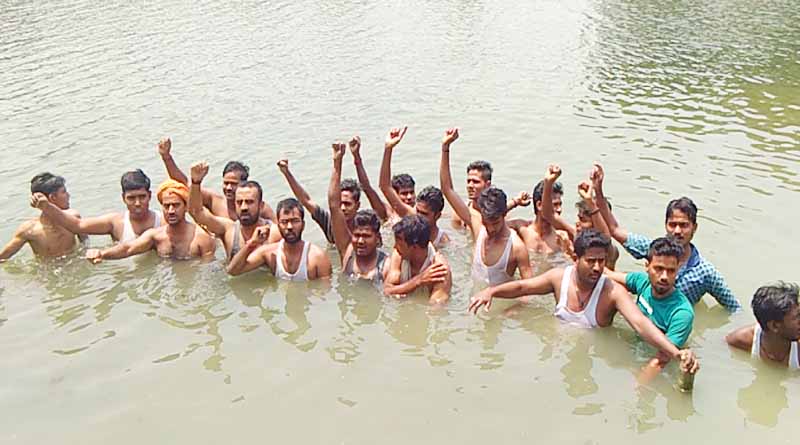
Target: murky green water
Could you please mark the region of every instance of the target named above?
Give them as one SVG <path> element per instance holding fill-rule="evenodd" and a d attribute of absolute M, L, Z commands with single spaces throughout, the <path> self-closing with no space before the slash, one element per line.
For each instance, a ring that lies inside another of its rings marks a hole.
<path fill-rule="evenodd" d="M 142 166 L 158 183 L 165 175 L 153 148 L 160 136 L 171 135 L 179 163 L 208 159 L 218 172 L 229 158 L 245 159 L 272 203 L 289 194 L 273 163 L 284 154 L 291 158 L 298 176 L 317 200 L 324 201 L 330 165 L 329 143 L 356 133 L 363 135 L 366 162 L 376 183 L 382 136 L 391 125 L 412 127 L 396 154 L 394 170 L 413 172 L 419 184 L 438 183 L 438 141 L 445 126 L 459 125 L 463 134 L 451 153 L 457 183 L 463 184 L 462 166 L 483 157 L 495 164 L 495 184 L 511 192 L 532 188 L 550 162 L 560 162 L 569 194 L 596 159 L 604 162 L 617 214 L 628 228 L 652 235 L 662 233 L 663 208 L 671 196 L 690 195 L 701 208 L 697 246 L 722 271 L 744 304 L 758 285 L 776 279 L 797 280 L 795 245 L 800 153 L 800 9 L 795 1 L 626 2 L 622 1 L 411 1 L 405 2 L 226 2 L 129 4 L 122 2 L 5 2 L 0 5 L 0 194 L 0 238 L 7 241 L 18 224 L 36 213 L 27 207 L 28 181 L 37 171 L 50 170 L 66 176 L 74 207 L 87 215 L 120 209 L 118 178 L 124 170 Z M 298 443 L 612 443 L 655 442 L 796 443 L 800 377 L 754 362 L 723 344 L 725 333 L 752 320 L 749 310 L 730 317 L 708 297 L 699 306 L 691 343 L 704 361 L 693 395 L 676 392 L 674 368 L 647 387 L 636 388 L 633 377 L 651 352 L 620 320 L 615 328 L 588 333 L 561 326 L 553 318 L 550 298 L 509 314 L 501 303 L 489 315 L 467 316 L 469 247 L 462 233 L 447 251 L 457 275 L 453 300 L 445 311 L 435 312 L 420 302 L 383 300 L 368 289 L 335 280 L 331 289 L 288 285 L 257 274 L 229 280 L 220 261 L 209 264 L 163 262 L 152 256 L 91 266 L 79 259 L 39 265 L 27 249 L 0 268 L 0 437 L 3 443 L 236 443 L 250 440 Z M 323 235 L 309 222 L 305 237 L 321 244 Z M 621 269 L 640 267 L 624 254 Z"/>

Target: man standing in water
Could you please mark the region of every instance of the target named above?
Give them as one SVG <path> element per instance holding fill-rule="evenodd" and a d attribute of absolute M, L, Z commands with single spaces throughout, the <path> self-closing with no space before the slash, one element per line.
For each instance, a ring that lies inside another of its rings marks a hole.
<path fill-rule="evenodd" d="M 223 196 L 207 188 L 201 189 L 203 200 L 203 205 L 215 215 L 221 217 L 226 217 L 234 221 L 238 218 L 236 211 L 235 192 L 240 183 L 249 180 L 249 168 L 241 162 L 235 161 L 228 161 L 223 170 Z M 178 167 L 171 154 L 171 140 L 167 138 L 161 140 L 158 145 L 158 150 L 170 178 L 189 186 L 188 178 Z M 275 216 L 271 208 L 267 203 L 263 203 L 260 213 L 263 219 L 274 220 Z"/>
<path fill-rule="evenodd" d="M 89 261 L 96 264 L 103 260 L 121 259 L 155 250 L 159 256 L 182 260 L 199 257 L 213 257 L 216 246 L 216 241 L 201 228 L 185 219 L 186 214 L 189 191 L 185 184 L 170 179 L 161 184 L 157 192 L 157 197 L 162 207 L 163 219 L 168 224 L 145 231 L 142 235 L 131 241 L 124 242 L 103 250 L 95 249 L 87 250 L 86 257 Z"/>
<path fill-rule="evenodd" d="M 292 173 L 289 168 L 289 161 L 286 159 L 281 159 L 277 164 L 280 171 L 284 176 L 294 195 L 306 210 L 311 214 L 312 218 L 320 227 L 329 243 L 335 243 L 335 237 L 331 221 L 331 214 L 325 209 L 313 201 L 302 185 L 298 182 Z M 357 182 L 351 179 L 345 179 L 341 184 L 341 207 L 345 217 L 348 229 L 352 228 L 353 219 L 360 206 L 361 190 Z"/>
<path fill-rule="evenodd" d="M 268 237 L 267 229 L 263 227 L 256 229 L 251 237 L 245 245 L 231 260 L 227 268 L 228 273 L 232 275 L 239 275 L 253 270 L 263 265 L 269 267 L 278 279 L 290 281 L 307 281 L 330 277 L 332 270 L 330 261 L 323 250 L 302 239 L 302 234 L 304 227 L 304 209 L 296 199 L 289 198 L 281 201 L 277 207 L 277 224 L 282 238 L 279 242 L 264 245 Z"/>
<path fill-rule="evenodd" d="M 458 137 L 458 130 L 454 128 L 446 131 L 443 139 L 440 172 L 441 187 L 452 208 L 462 221 L 466 221 L 475 241 L 472 275 L 473 279 L 484 284 L 495 285 L 512 280 L 515 272 L 518 268 L 521 278 L 529 278 L 533 276 L 527 249 L 522 241 L 506 224 L 505 216 L 507 212 L 507 197 L 503 191 L 494 187 L 482 189 L 477 203 L 479 212 L 471 211 L 468 206 L 454 190 L 449 167 L 449 150 L 451 145 Z"/>
<path fill-rule="evenodd" d="M 693 353 L 688 349 L 678 350 L 685 340 L 673 339 L 664 333 L 640 311 L 625 289 L 603 276 L 610 240 L 594 229 L 582 230 L 575 238 L 575 251 L 578 258 L 574 266 L 552 269 L 534 278 L 515 281 L 488 288 L 472 297 L 469 310 L 475 314 L 483 306 L 490 310 L 492 298 L 515 298 L 527 295 L 554 295 L 557 304 L 554 315 L 564 322 L 588 328 L 607 327 L 613 323 L 614 317 L 618 311 L 642 338 L 660 351 L 656 358 L 650 361 L 647 368 L 660 369 L 672 358 L 680 361 L 682 370 L 693 374 L 699 367 Z"/>
<path fill-rule="evenodd" d="M 798 296 L 800 289 L 794 284 L 780 282 L 774 285 L 762 286 L 754 294 L 751 305 L 758 324 L 741 328 L 727 335 L 726 340 L 730 346 L 750 352 L 753 358 L 775 362 L 796 370 L 800 369 L 800 306 L 798 302 Z"/>
<path fill-rule="evenodd" d="M 384 285 L 384 294 L 402 298 L 419 291 L 428 293 L 430 304 L 444 304 L 449 300 L 452 283 L 452 278 L 450 269 L 445 257 L 435 250 L 430 241 L 430 227 L 427 221 L 419 215 L 407 215 L 393 226 L 395 238 L 395 248 L 392 254 L 389 272 Z"/>
<path fill-rule="evenodd" d="M 547 179 L 541 181 L 534 187 L 532 198 L 533 203 L 534 219 L 530 221 L 519 219 L 509 221 L 508 225 L 517 232 L 524 242 L 527 248 L 537 253 L 548 254 L 563 252 L 570 256 L 572 252 L 571 241 L 568 234 L 561 230 L 556 230 L 547 219 L 542 216 L 542 211 L 546 194 L 548 197 L 555 214 L 560 215 L 562 210 L 562 201 L 563 189 L 561 183 L 555 181 L 555 176 L 548 174 Z"/>
<path fill-rule="evenodd" d="M 582 181 L 578 186 L 578 193 L 581 199 L 578 204 L 578 221 L 573 226 L 563 218 L 560 212 L 556 212 L 553 204 L 552 193 L 556 181 L 562 172 L 558 165 L 550 165 L 546 174 L 543 187 L 541 212 L 538 216 L 542 218 L 558 231 L 564 231 L 569 237 L 570 243 L 562 243 L 567 246 L 570 257 L 576 258 L 572 249 L 572 242 L 579 231 L 590 228 L 594 228 L 610 238 L 611 234 L 593 198 L 593 189 L 590 181 Z M 609 255 L 605 266 L 614 271 L 620 253 L 612 243 L 609 248 Z"/>
<path fill-rule="evenodd" d="M 0 251 L 0 263 L 11 257 L 23 247 L 26 243 L 30 245 L 35 255 L 39 257 L 58 257 L 63 256 L 73 251 L 77 244 L 75 235 L 58 224 L 46 215 L 42 214 L 38 217 L 25 222 L 20 225 L 9 242 Z M 42 173 L 33 177 L 31 181 L 31 193 L 38 198 L 50 203 L 69 214 L 79 218 L 78 212 L 69 208 L 69 200 L 70 196 L 66 189 L 64 178 L 50 173 Z M 38 204 L 32 201 L 32 205 L 38 208 Z"/>
<path fill-rule="evenodd" d="M 425 187 L 417 196 L 413 198 L 414 184 L 413 179 L 410 179 L 410 192 L 409 187 L 402 185 L 409 181 L 398 179 L 401 175 L 392 179 L 391 168 L 392 150 L 402 139 L 408 127 L 401 129 L 393 128 L 387 136 L 380 176 L 380 186 L 390 205 L 395 219 L 410 215 L 418 214 L 427 220 L 431 229 L 431 237 L 434 247 L 439 248 L 449 242 L 449 236 L 437 226 L 444 206 L 444 198 L 441 190 L 432 186 Z M 409 205 L 410 200 L 410 196 L 414 199 Z"/>
<path fill-rule="evenodd" d="M 208 172 L 210 166 L 205 162 L 200 162 L 192 165 L 190 170 L 192 184 L 189 199 L 189 212 L 196 222 L 221 239 L 226 252 L 226 257 L 229 261 L 253 235 L 256 229 L 263 226 L 269 232 L 271 228 L 271 222 L 260 217 L 259 213 L 262 206 L 262 188 L 256 181 L 245 181 L 236 188 L 235 197 L 237 220 L 233 221 L 228 218 L 216 216 L 203 206 L 201 184 Z"/>
<path fill-rule="evenodd" d="M 342 271 L 347 277 L 370 280 L 376 285 L 381 286 L 388 271 L 388 255 L 378 248 L 381 244 L 380 221 L 375 211 L 366 209 L 358 211 L 353 219 L 352 230 L 348 229 L 341 203 L 341 179 L 342 161 L 345 154 L 345 143 L 333 143 L 333 169 L 328 194 L 330 212 L 336 247 L 340 256 L 342 267 Z"/>
<path fill-rule="evenodd" d="M 45 216 L 71 232 L 80 235 L 110 235 L 114 241 L 125 242 L 133 240 L 147 230 L 161 225 L 161 213 L 150 210 L 149 205 L 151 197 L 150 180 L 141 169 L 124 173 L 121 179 L 122 199 L 127 208 L 125 212 L 111 213 L 97 217 L 78 218 L 69 212 L 61 209 L 49 201 L 35 196 L 32 205 L 37 206 Z"/>
<path fill-rule="evenodd" d="M 683 197 L 669 202 L 666 210 L 665 225 L 667 235 L 672 236 L 683 248 L 683 254 L 679 261 L 680 268 L 677 275 L 676 286 L 694 305 L 708 292 L 723 306 L 731 312 L 741 309 L 739 302 L 728 287 L 723 277 L 711 263 L 701 256 L 698 250 L 691 242 L 697 230 L 697 208 L 690 198 Z M 636 260 L 647 257 L 651 240 L 645 236 L 629 232 L 620 226 L 606 202 L 603 189 L 604 172 L 600 164 L 595 164 L 592 176 L 597 204 L 613 238 L 617 240 Z"/>

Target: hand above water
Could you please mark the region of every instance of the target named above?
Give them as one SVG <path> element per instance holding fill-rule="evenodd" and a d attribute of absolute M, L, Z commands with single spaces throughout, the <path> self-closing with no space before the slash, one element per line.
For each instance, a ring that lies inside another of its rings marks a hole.
<path fill-rule="evenodd" d="M 40 192 L 36 192 L 31 195 L 30 202 L 31 207 L 41 210 L 45 208 L 49 201 L 46 195 Z"/>
<path fill-rule="evenodd" d="M 287 175 L 289 172 L 289 160 L 287 159 L 282 159 L 277 162 L 277 165 L 279 169 L 282 174 Z"/>
<path fill-rule="evenodd" d="M 102 260 L 102 254 L 101 250 L 97 249 L 88 249 L 85 256 L 87 260 L 91 262 L 93 264 L 97 264 L 101 262 Z"/>
<path fill-rule="evenodd" d="M 391 149 L 401 142 L 403 138 L 407 131 L 408 127 L 406 126 L 400 128 L 392 128 L 389 132 L 386 138 L 385 145 L 385 149 Z"/>
<path fill-rule="evenodd" d="M 159 141 L 158 146 L 158 151 L 161 157 L 165 157 L 170 156 L 171 150 L 171 139 L 169 138 L 164 138 Z"/>
<path fill-rule="evenodd" d="M 193 163 L 190 168 L 191 182 L 197 184 L 201 183 L 209 171 L 209 167 L 208 163 L 204 161 Z"/>
<path fill-rule="evenodd" d="M 345 143 L 341 142 L 336 142 L 332 144 L 333 156 L 333 162 L 340 162 L 343 158 L 345 154 L 346 148 Z"/>
<path fill-rule="evenodd" d="M 355 160 L 360 157 L 361 140 L 359 136 L 355 135 L 349 140 L 348 145 L 350 151 Z"/>
<path fill-rule="evenodd" d="M 448 147 L 455 141 L 459 138 L 459 130 L 457 127 L 453 127 L 446 130 L 442 140 L 442 147 Z"/>
<path fill-rule="evenodd" d="M 556 164 L 550 164 L 546 173 L 544 180 L 549 183 L 553 183 L 561 176 L 562 172 L 560 167 Z"/>

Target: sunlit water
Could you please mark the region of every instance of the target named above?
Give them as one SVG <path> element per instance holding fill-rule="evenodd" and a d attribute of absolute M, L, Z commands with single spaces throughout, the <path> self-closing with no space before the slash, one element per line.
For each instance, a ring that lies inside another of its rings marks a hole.
<path fill-rule="evenodd" d="M 663 208 L 671 197 L 690 195 L 701 208 L 697 246 L 717 265 L 745 306 L 756 286 L 779 279 L 797 280 L 795 230 L 800 179 L 800 9 L 795 1 L 626 2 L 614 1 L 512 2 L 493 1 L 152 3 L 98 2 L 4 2 L 0 7 L 0 212 L 0 236 L 5 243 L 19 223 L 36 214 L 27 204 L 30 176 L 46 169 L 66 176 L 73 206 L 87 216 L 120 209 L 119 175 L 140 166 L 158 183 L 165 175 L 153 145 L 169 134 L 181 166 L 206 158 L 213 166 L 212 185 L 218 187 L 221 167 L 229 158 L 246 160 L 272 203 L 289 194 L 273 163 L 285 154 L 314 198 L 323 204 L 330 168 L 330 142 L 359 133 L 374 185 L 383 135 L 391 125 L 411 126 L 395 154 L 394 171 L 411 171 L 420 186 L 438 182 L 438 142 L 445 126 L 460 125 L 462 136 L 451 153 L 456 183 L 462 188 L 466 163 L 484 157 L 495 165 L 495 184 L 512 193 L 531 189 L 551 161 L 562 164 L 568 204 L 595 159 L 607 166 L 607 190 L 625 227 L 654 236 L 663 232 Z M 560 325 L 553 319 L 551 296 L 520 309 L 501 302 L 488 314 L 468 316 L 470 247 L 463 233 L 453 232 L 454 244 L 446 250 L 455 271 L 454 298 L 445 310 L 433 310 L 422 302 L 385 300 L 369 288 L 335 278 L 331 286 L 286 285 L 259 273 L 228 279 L 221 261 L 172 263 L 150 256 L 92 266 L 77 258 L 39 264 L 27 248 L 0 269 L 0 441 L 14 443 L 237 443 L 249 440 L 301 443 L 613 443 L 654 442 L 796 443 L 800 376 L 753 361 L 723 344 L 724 334 L 753 320 L 750 310 L 730 317 L 708 297 L 697 308 L 696 327 L 690 341 L 704 364 L 691 395 L 676 391 L 674 366 L 647 387 L 635 386 L 635 375 L 652 352 L 620 319 L 613 328 L 587 332 Z M 305 237 L 321 245 L 324 237 L 309 219 Z M 621 270 L 642 268 L 622 253 Z M 345 175 L 355 174 L 347 157 Z M 92 246 L 109 244 L 97 236 Z M 512 214 L 529 217 L 529 208 Z"/>

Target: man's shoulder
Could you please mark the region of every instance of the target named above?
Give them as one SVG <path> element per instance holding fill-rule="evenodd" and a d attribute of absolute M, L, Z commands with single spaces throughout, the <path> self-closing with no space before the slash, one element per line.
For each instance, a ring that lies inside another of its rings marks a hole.
<path fill-rule="evenodd" d="M 32 218 L 25 221 L 20 224 L 15 232 L 17 236 L 27 239 L 35 235 L 36 231 L 41 232 L 43 228 L 43 226 L 38 218 Z"/>

